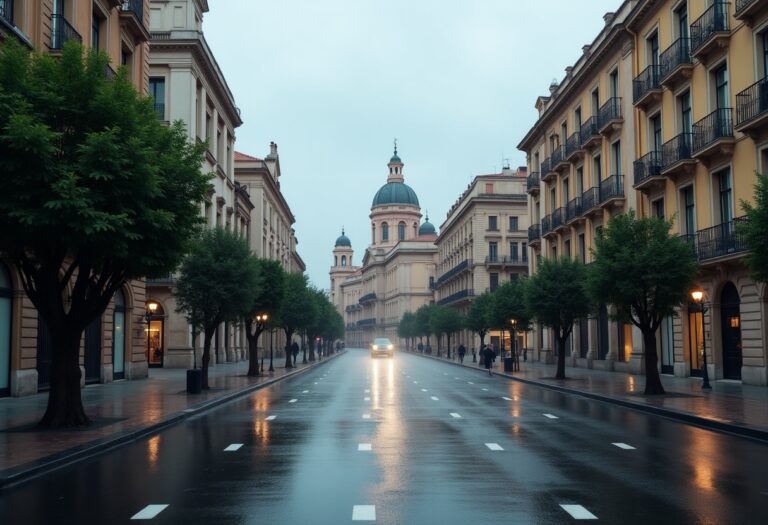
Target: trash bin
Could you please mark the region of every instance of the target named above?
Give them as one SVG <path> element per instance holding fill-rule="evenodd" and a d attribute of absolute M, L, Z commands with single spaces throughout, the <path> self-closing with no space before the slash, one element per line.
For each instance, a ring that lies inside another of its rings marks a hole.
<path fill-rule="evenodd" d="M 513 370 L 513 358 L 511 357 L 505 357 L 504 360 L 504 372 L 512 372 Z"/>
<path fill-rule="evenodd" d="M 201 393 L 202 389 L 202 369 L 191 369 L 187 371 L 187 393 L 192 394 L 197 394 Z"/>

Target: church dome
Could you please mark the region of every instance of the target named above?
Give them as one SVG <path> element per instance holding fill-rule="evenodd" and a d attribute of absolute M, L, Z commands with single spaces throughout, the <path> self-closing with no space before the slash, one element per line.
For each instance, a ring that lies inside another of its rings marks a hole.
<path fill-rule="evenodd" d="M 342 235 L 337 238 L 335 243 L 335 247 L 351 247 L 351 242 L 349 238 L 345 235 L 344 230 L 342 230 Z"/>
<path fill-rule="evenodd" d="M 425 235 L 436 235 L 436 229 L 434 225 L 430 223 L 428 217 L 427 217 L 425 221 L 419 228 L 418 233 L 420 236 Z"/>
<path fill-rule="evenodd" d="M 419 202 L 415 192 L 411 187 L 402 182 L 388 182 L 378 190 L 373 199 L 372 207 L 383 205 L 398 204 L 404 204 L 419 207 Z"/>

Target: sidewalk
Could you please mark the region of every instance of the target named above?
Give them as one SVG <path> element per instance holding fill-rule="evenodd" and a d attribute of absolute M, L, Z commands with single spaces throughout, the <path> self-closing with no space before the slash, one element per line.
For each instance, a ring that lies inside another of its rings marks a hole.
<path fill-rule="evenodd" d="M 680 420 L 708 428 L 762 440 L 768 440 L 768 388 L 759 386 L 743 385 L 739 382 L 725 380 L 711 381 L 712 388 L 711 392 L 701 391 L 701 378 L 682 378 L 666 375 L 661 375 L 666 394 L 659 396 L 647 396 L 643 394 L 645 377 L 625 373 L 566 367 L 566 381 L 554 380 L 556 366 L 529 361 L 520 363 L 520 372 L 503 373 L 503 360 L 498 359 L 494 365 L 494 373 L 522 382 L 588 397 Z M 471 363 L 471 357 L 464 360 L 464 367 L 485 370 L 476 363 Z M 461 366 L 455 359 L 454 364 Z M 441 357 L 442 361 L 451 362 Z"/>
<path fill-rule="evenodd" d="M 81 390 L 85 412 L 93 421 L 89 427 L 82 429 L 40 431 L 35 427 L 46 409 L 48 394 L 43 393 L 21 398 L 0 398 L 0 487 L 89 456 L 159 431 L 184 419 L 234 398 L 267 386 L 280 380 L 306 371 L 335 357 L 338 353 L 319 361 L 304 365 L 299 362 L 296 369 L 286 369 L 282 366 L 283 358 L 274 372 L 258 377 L 247 377 L 248 362 L 219 364 L 209 369 L 210 390 L 196 395 L 186 395 L 186 369 L 151 369 L 149 378 L 144 380 L 122 381 L 88 386 Z"/>

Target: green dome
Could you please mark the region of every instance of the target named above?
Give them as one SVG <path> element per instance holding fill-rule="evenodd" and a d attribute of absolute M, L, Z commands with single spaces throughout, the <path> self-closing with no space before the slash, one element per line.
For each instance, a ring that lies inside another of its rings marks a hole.
<path fill-rule="evenodd" d="M 396 151 L 392 157 L 391 156 L 390 163 L 402 163 L 402 162 L 399 156 L 398 157 Z"/>
<path fill-rule="evenodd" d="M 349 238 L 345 235 L 344 230 L 342 230 L 342 234 L 336 239 L 335 246 L 336 247 L 344 246 L 345 247 L 351 247 L 351 242 Z"/>
<path fill-rule="evenodd" d="M 433 224 L 429 222 L 428 217 L 425 222 L 419 227 L 418 234 L 421 235 L 436 235 L 436 230 Z"/>
<path fill-rule="evenodd" d="M 373 200 L 372 206 L 388 205 L 393 204 L 403 204 L 412 205 L 418 207 L 419 203 L 417 196 L 413 189 L 404 183 L 400 182 L 389 182 L 378 190 Z"/>

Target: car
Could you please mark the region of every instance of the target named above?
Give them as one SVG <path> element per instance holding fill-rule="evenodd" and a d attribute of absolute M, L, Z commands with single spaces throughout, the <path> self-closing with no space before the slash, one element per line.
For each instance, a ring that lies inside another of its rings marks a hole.
<path fill-rule="evenodd" d="M 371 344 L 371 357 L 382 356 L 393 357 L 395 348 L 391 341 L 387 338 L 376 338 Z"/>

